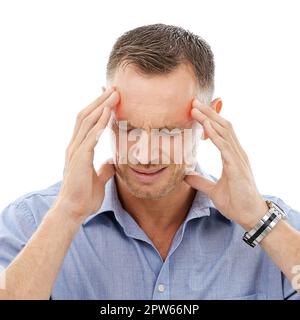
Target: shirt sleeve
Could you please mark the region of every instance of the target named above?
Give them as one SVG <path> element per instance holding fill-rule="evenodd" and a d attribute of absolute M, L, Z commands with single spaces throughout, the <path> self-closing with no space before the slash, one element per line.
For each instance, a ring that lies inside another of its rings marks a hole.
<path fill-rule="evenodd" d="M 17 201 L 19 202 L 14 202 L 7 206 L 0 214 L 0 272 L 4 270 L 14 259 L 22 249 L 30 238 L 36 229 L 36 226 L 34 218 L 30 210 L 27 206 L 23 201 Z"/>
<path fill-rule="evenodd" d="M 292 208 L 285 203 L 281 198 L 277 198 L 275 202 L 287 213 L 287 222 L 293 227 L 297 230 L 300 231 L 300 212 Z M 284 300 L 300 300 L 300 296 L 297 292 L 295 288 L 293 288 L 292 283 L 287 279 L 283 273 L 282 274 L 282 287 Z M 299 274 L 298 277 L 299 279 Z"/>

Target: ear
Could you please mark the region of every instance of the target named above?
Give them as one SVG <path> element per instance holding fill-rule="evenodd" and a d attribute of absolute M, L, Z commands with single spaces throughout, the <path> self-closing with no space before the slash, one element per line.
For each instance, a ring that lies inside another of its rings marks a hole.
<path fill-rule="evenodd" d="M 212 102 L 211 100 L 210 106 L 218 113 L 220 113 L 223 104 L 221 98 L 218 98 L 214 99 Z"/>
<path fill-rule="evenodd" d="M 217 98 L 213 100 L 212 100 L 210 104 L 210 107 L 214 109 L 217 113 L 220 113 L 223 104 L 221 98 Z M 206 140 L 208 137 L 205 131 L 204 134 L 203 140 Z"/>

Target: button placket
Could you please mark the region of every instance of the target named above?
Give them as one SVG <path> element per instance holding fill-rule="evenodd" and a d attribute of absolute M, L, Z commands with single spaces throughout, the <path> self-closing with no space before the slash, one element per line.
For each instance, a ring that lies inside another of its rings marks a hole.
<path fill-rule="evenodd" d="M 161 269 L 158 277 L 156 281 L 155 288 L 154 287 L 153 299 L 158 300 L 166 300 L 170 299 L 169 294 L 169 259 L 167 258 L 164 263 Z"/>

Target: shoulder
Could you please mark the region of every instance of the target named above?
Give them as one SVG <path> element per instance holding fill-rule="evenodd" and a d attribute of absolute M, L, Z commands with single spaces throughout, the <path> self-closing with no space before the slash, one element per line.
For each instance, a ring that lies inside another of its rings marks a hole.
<path fill-rule="evenodd" d="M 21 219 L 24 218 L 33 223 L 37 225 L 39 224 L 48 210 L 49 210 L 56 198 L 60 189 L 61 181 L 60 181 L 43 189 L 32 191 L 22 195 L 10 203 L 1 213 L 3 219 L 5 215 L 9 215 L 10 218 L 17 218 Z"/>

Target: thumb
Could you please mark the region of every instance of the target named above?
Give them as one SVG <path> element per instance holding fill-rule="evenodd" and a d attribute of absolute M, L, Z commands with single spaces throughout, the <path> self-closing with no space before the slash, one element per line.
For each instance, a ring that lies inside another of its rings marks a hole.
<path fill-rule="evenodd" d="M 115 174 L 115 171 L 114 162 L 112 158 L 107 160 L 100 166 L 100 167 L 97 172 L 98 179 L 104 184 Z"/>
<path fill-rule="evenodd" d="M 192 172 L 188 172 L 184 179 L 185 182 L 189 185 L 195 189 L 200 191 L 204 193 L 209 196 L 209 193 L 210 195 L 212 189 L 215 187 L 216 183 L 209 180 L 204 177 L 197 172 L 195 171 L 190 171 Z"/>

